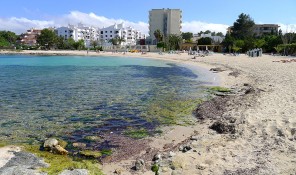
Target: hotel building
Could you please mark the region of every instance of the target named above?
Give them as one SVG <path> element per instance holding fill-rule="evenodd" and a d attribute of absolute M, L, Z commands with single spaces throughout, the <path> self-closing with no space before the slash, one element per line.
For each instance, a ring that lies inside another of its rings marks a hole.
<path fill-rule="evenodd" d="M 152 44 L 157 44 L 156 37 L 155 39 L 154 33 L 156 30 L 160 30 L 164 35 L 165 36 L 169 36 L 167 35 L 174 34 L 181 35 L 182 11 L 179 9 L 151 9 L 153 10 L 149 11 L 149 32 L 152 42 Z"/>

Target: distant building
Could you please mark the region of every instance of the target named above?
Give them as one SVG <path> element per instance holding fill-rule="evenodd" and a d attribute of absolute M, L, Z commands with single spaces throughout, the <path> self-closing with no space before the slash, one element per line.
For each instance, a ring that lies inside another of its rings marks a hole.
<path fill-rule="evenodd" d="M 199 34 L 201 35 L 195 34 L 193 36 L 193 40 L 196 41 L 200 39 L 200 38 L 204 38 L 208 37 L 212 39 L 212 44 L 220 44 L 225 38 L 226 37 L 216 36 L 212 36 L 210 32 L 209 34 Z"/>
<path fill-rule="evenodd" d="M 37 43 L 37 36 L 40 35 L 42 30 L 38 29 L 37 29 L 31 28 L 33 29 L 27 30 L 27 32 L 21 35 L 20 38 L 20 43 L 28 46 L 35 46 Z"/>
<path fill-rule="evenodd" d="M 68 27 L 60 27 L 55 29 L 56 34 L 61 37 L 62 37 L 66 40 L 73 37 L 74 41 L 77 41 L 81 39 L 84 40 L 85 44 L 86 47 L 90 47 L 92 41 L 99 41 L 99 36 L 98 29 L 94 27 L 92 27 L 86 26 L 81 23 L 80 22 L 77 26 L 73 25 L 68 25 Z"/>
<path fill-rule="evenodd" d="M 255 27 L 254 32 L 256 36 L 261 36 L 267 34 L 277 34 L 280 26 L 276 24 L 256 24 Z"/>
<path fill-rule="evenodd" d="M 121 45 L 136 45 L 138 40 L 144 39 L 147 37 L 139 31 L 131 27 L 132 26 L 125 27 L 124 23 L 120 23 L 122 24 L 115 24 L 108 27 L 106 27 L 99 29 L 100 39 L 100 43 L 105 46 L 111 45 L 113 44 L 109 41 L 112 39 L 116 37 L 118 37 L 124 40 L 125 41 L 121 42 Z"/>
<path fill-rule="evenodd" d="M 276 24 L 255 24 L 253 31 L 255 36 L 261 36 L 267 34 L 277 34 L 279 30 L 279 28 L 280 26 Z M 229 26 L 231 27 L 228 27 L 227 31 L 228 33 L 232 33 L 233 31 L 233 26 Z"/>
<path fill-rule="evenodd" d="M 174 34 L 181 35 L 182 11 L 179 9 L 151 9 L 153 10 L 149 11 L 149 34 L 152 41 L 151 45 L 152 44 L 156 44 L 156 39 L 154 35 L 154 33 L 156 30 L 160 30 L 164 35 L 165 36 L 169 36 L 167 35 Z"/>

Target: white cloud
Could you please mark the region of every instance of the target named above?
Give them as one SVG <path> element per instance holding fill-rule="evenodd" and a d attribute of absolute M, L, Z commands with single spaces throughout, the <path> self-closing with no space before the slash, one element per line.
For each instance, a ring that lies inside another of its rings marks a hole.
<path fill-rule="evenodd" d="M 17 33 L 18 34 L 23 33 L 27 30 L 31 28 L 38 28 L 40 29 L 48 27 L 57 27 L 66 26 L 69 24 L 76 24 L 80 22 L 81 22 L 86 25 L 90 25 L 98 28 L 107 27 L 116 23 L 120 23 L 124 22 L 126 26 L 131 26 L 138 30 L 144 32 L 142 33 L 148 34 L 149 26 L 147 23 L 143 22 L 132 22 L 127 20 L 107 18 L 103 16 L 99 16 L 93 13 L 89 13 L 89 14 L 77 11 L 73 11 L 68 14 L 61 16 L 62 17 L 57 17 L 47 21 L 45 20 L 33 20 L 25 18 L 18 18 L 14 17 L 8 18 L 0 18 L 0 30 L 9 30 Z"/>
<path fill-rule="evenodd" d="M 279 23 L 278 25 L 279 25 L 281 30 L 282 30 L 283 33 L 292 32 L 296 32 L 296 24 L 283 24 Z"/>
<path fill-rule="evenodd" d="M 182 27 L 182 31 L 185 32 L 190 32 L 194 33 L 194 34 L 199 32 L 200 31 L 204 31 L 209 30 L 213 32 L 222 32 L 224 34 L 226 33 L 227 29 L 229 26 L 224 24 L 206 23 L 207 22 L 195 21 L 192 21 L 188 22 L 183 22 Z"/>
<path fill-rule="evenodd" d="M 18 34 L 23 33 L 28 29 L 33 28 L 42 28 L 49 27 L 54 25 L 54 21 L 48 21 L 36 20 L 32 20 L 25 18 L 20 18 L 13 17 L 9 18 L 0 18 L 0 30 L 7 30 L 15 32 Z"/>

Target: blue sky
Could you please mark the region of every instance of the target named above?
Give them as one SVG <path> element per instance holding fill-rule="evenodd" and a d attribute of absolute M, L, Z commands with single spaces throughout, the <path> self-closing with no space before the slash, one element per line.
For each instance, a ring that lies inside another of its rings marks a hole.
<path fill-rule="evenodd" d="M 296 29 L 296 0 L 212 0 L 208 1 L 190 0 L 146 0 L 148 1 L 134 0 L 123 1 L 115 0 L 111 1 L 97 0 L 31 0 L 24 1 L 20 0 L 9 0 L 1 2 L 0 11 L 0 30 L 12 30 L 20 33 L 27 28 L 36 27 L 57 27 L 71 23 L 81 22 L 90 25 L 101 27 L 117 22 L 124 22 L 146 33 L 148 30 L 148 11 L 152 9 L 165 8 L 177 8 L 182 10 L 183 22 L 183 31 L 188 31 L 196 33 L 202 30 L 208 30 L 224 31 L 227 26 L 232 25 L 240 13 L 245 13 L 250 15 L 256 23 L 273 23 L 280 24 L 284 30 L 292 30 Z"/>

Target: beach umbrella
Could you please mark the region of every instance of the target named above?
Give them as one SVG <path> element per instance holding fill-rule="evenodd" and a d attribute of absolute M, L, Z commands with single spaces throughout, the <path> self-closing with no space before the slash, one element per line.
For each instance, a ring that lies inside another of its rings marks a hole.
<path fill-rule="evenodd" d="M 208 50 L 208 47 L 206 45 L 206 50 Z"/>

